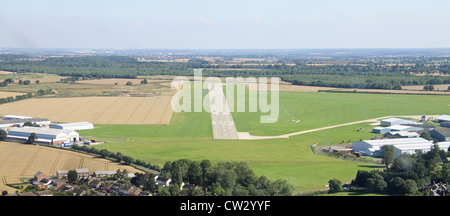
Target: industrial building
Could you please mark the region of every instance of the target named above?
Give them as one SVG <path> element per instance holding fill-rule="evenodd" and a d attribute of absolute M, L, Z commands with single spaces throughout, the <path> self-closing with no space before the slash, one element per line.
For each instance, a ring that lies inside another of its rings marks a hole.
<path fill-rule="evenodd" d="M 0 128 L 6 128 L 15 126 L 17 127 L 21 127 L 23 126 L 25 122 L 30 122 L 33 124 L 41 126 L 43 125 L 47 125 L 51 124 L 51 121 L 49 119 L 43 118 L 31 118 L 33 117 L 25 118 L 6 118 L 4 116 L 2 120 L 0 120 Z"/>
<path fill-rule="evenodd" d="M 389 132 L 401 131 L 412 132 L 416 131 L 420 131 L 424 130 L 424 128 L 415 126 L 399 125 L 391 125 L 393 126 L 385 127 L 376 127 L 372 129 L 373 134 L 374 133 L 381 134 L 385 134 Z"/>
<path fill-rule="evenodd" d="M 441 122 L 440 125 L 441 127 L 445 127 L 450 128 L 450 122 Z"/>
<path fill-rule="evenodd" d="M 428 131 L 428 132 L 432 138 L 436 139 L 440 142 L 443 142 L 450 141 L 450 128 L 439 128 L 441 129 L 437 129 Z"/>
<path fill-rule="evenodd" d="M 416 122 L 411 120 L 407 120 L 398 118 L 389 118 L 380 121 L 380 126 L 389 127 L 389 126 L 405 124 L 415 124 Z"/>
<path fill-rule="evenodd" d="M 358 152 L 363 156 L 381 156 L 381 147 L 385 145 L 391 145 L 395 147 L 396 157 L 404 153 L 408 153 L 413 154 L 420 150 L 424 152 L 430 151 L 433 146 L 433 142 L 422 138 L 397 138 L 393 139 L 368 140 L 353 142 L 353 151 Z M 447 151 L 450 142 L 446 142 L 440 143 L 437 145 L 443 150 Z"/>
<path fill-rule="evenodd" d="M 442 115 L 438 117 L 437 116 L 436 120 L 438 123 L 445 122 L 450 122 L 450 115 Z"/>
<path fill-rule="evenodd" d="M 71 123 L 66 123 L 54 124 L 50 125 L 50 128 L 68 130 L 80 130 L 93 129 L 94 127 L 95 126 L 91 123 L 87 122 L 75 122 Z"/>
<path fill-rule="evenodd" d="M 415 132 L 403 131 L 391 131 L 387 133 L 389 135 L 393 137 L 402 138 L 416 138 L 421 136 L 419 134 Z"/>
<path fill-rule="evenodd" d="M 7 139 L 11 141 L 26 141 L 32 133 L 35 133 L 38 139 L 34 142 L 40 143 L 58 145 L 56 144 L 70 143 L 74 141 L 79 141 L 79 134 L 74 131 L 70 131 L 54 129 L 47 128 L 33 127 L 15 127 L 8 130 Z"/>

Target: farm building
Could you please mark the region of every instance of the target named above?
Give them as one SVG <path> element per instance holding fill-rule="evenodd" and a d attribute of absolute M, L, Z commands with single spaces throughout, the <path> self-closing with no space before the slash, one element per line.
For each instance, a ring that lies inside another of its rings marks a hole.
<path fill-rule="evenodd" d="M 80 130 L 93 129 L 94 127 L 95 126 L 91 123 L 87 122 L 75 122 L 71 123 L 66 123 L 54 124 L 50 125 L 50 128 L 68 130 Z"/>
<path fill-rule="evenodd" d="M 26 141 L 32 133 L 36 134 L 37 138 L 36 143 L 52 144 L 60 144 L 70 142 L 74 140 L 79 140 L 79 134 L 74 131 L 67 131 L 54 129 L 34 127 L 26 127 L 16 128 L 14 127 L 9 130 L 7 135 L 7 139 L 11 141 Z"/>
<path fill-rule="evenodd" d="M 439 129 L 431 130 L 427 133 L 429 133 L 431 137 L 436 139 L 440 142 L 443 142 L 450 141 L 450 128 L 443 128 Z"/>
<path fill-rule="evenodd" d="M 382 126 L 389 127 L 389 126 L 405 124 L 414 124 L 417 122 L 409 120 L 408 120 L 397 118 L 390 118 L 382 120 L 380 122 L 381 127 Z"/>
<path fill-rule="evenodd" d="M 51 121 L 49 119 L 41 118 L 33 118 L 29 117 L 31 118 L 17 119 L 13 119 L 7 118 L 9 119 L 2 118 L 4 119 L 0 120 L 0 127 L 4 128 L 16 126 L 21 127 L 23 126 L 25 122 L 31 122 L 32 124 L 41 125 L 47 125 L 51 124 Z"/>
<path fill-rule="evenodd" d="M 369 140 L 358 141 L 353 143 L 353 151 L 358 152 L 363 156 L 381 156 L 381 147 L 385 145 L 391 145 L 395 146 L 396 156 L 402 155 L 400 154 L 407 153 L 413 154 L 417 151 L 421 149 L 424 153 L 432 149 L 430 148 L 434 145 L 433 142 L 422 138 L 398 138 L 394 139 Z"/>
<path fill-rule="evenodd" d="M 445 122 L 450 122 L 450 115 L 442 115 L 438 117 L 437 116 L 436 120 L 438 123 Z"/>

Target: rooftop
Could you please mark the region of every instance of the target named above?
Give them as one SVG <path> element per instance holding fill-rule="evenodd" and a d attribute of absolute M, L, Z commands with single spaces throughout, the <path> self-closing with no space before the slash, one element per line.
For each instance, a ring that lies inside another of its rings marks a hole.
<path fill-rule="evenodd" d="M 450 115 L 442 115 L 436 118 L 437 119 L 443 121 L 450 121 Z"/>
<path fill-rule="evenodd" d="M 372 140 L 365 140 L 363 141 L 374 146 L 391 145 L 402 145 L 409 144 L 407 145 L 414 144 L 423 144 L 432 143 L 431 141 L 421 138 L 399 138 L 395 139 L 390 139 Z"/>
<path fill-rule="evenodd" d="M 450 135 L 450 128 L 441 128 L 437 129 L 434 129 L 441 134 L 446 137 L 449 137 Z"/>
<path fill-rule="evenodd" d="M 92 123 L 88 122 L 74 122 L 70 123 L 61 123 L 55 124 L 63 127 L 73 127 L 80 126 L 93 125 Z"/>
<path fill-rule="evenodd" d="M 17 127 L 11 128 L 8 132 L 14 132 L 33 133 L 39 134 L 54 135 L 58 135 L 64 132 L 65 134 L 66 132 L 67 131 L 56 129 L 47 128 L 33 127 L 29 127 L 25 126 L 27 127 Z"/>

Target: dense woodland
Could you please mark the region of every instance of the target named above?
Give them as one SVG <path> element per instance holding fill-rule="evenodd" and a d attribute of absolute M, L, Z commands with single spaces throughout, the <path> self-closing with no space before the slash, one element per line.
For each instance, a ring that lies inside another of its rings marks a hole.
<path fill-rule="evenodd" d="M 232 77 L 279 77 L 283 80 L 294 84 L 303 85 L 335 87 L 370 89 L 401 89 L 401 86 L 410 85 L 423 85 L 450 84 L 450 64 L 447 58 L 441 57 L 365 58 L 341 58 L 319 61 L 326 64 L 312 64 L 317 62 L 310 59 L 292 58 L 280 59 L 274 64 L 255 64 L 251 65 L 218 63 L 214 64 L 197 58 L 192 58 L 187 62 L 139 62 L 137 58 L 126 56 L 98 56 L 46 58 L 39 60 L 24 60 L 26 56 L 22 55 L 0 55 L 0 70 L 19 72 L 28 72 L 58 74 L 62 76 L 77 77 L 81 79 L 104 78 L 135 78 L 146 75 L 168 75 L 193 76 L 193 68 L 203 68 L 203 76 Z M 344 63 L 326 65 L 327 61 L 332 62 L 340 61 Z M 441 75 L 428 75 L 437 73 Z M 218 70 L 224 68 L 228 70 Z"/>

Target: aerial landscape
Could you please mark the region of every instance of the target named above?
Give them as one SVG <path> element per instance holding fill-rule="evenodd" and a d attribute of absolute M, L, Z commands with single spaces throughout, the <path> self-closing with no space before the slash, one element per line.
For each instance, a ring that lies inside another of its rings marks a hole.
<path fill-rule="evenodd" d="M 449 1 L 434 1 L 426 6 L 420 1 L 400 1 L 387 7 L 387 1 L 380 1 L 381 5 L 344 0 L 341 5 L 328 0 L 319 16 L 318 3 L 303 1 L 289 2 L 292 6 L 266 1 L 249 9 L 250 2 L 243 3 L 242 8 L 235 8 L 236 1 L 217 3 L 173 1 L 169 3 L 132 1 L 65 2 L 45 1 L 40 5 L 34 3 L 19 13 L 20 3 L 0 3 L 12 9 L 1 15 L 0 26 L 12 34 L 0 36 L 0 189 L 2 197 L 40 196 L 93 197 L 157 197 L 164 196 L 187 197 L 229 197 L 254 196 L 258 197 L 401 196 L 446 196 L 450 194 L 450 42 L 450 31 L 445 28 L 432 28 L 450 22 L 450 17 L 444 9 L 450 5 Z M 178 210 L 203 210 L 209 213 L 216 209 L 231 210 L 231 204 L 197 206 L 178 202 Z M 410 34 L 416 28 L 412 23 L 425 23 L 430 20 L 434 21 L 419 34 Z M 261 211 L 274 208 L 275 203 L 251 203 Z M 164 12 L 170 13 L 170 18 L 163 19 Z M 311 16 L 312 23 L 305 22 L 306 16 Z M 330 9 L 340 9 L 342 13 Z"/>

